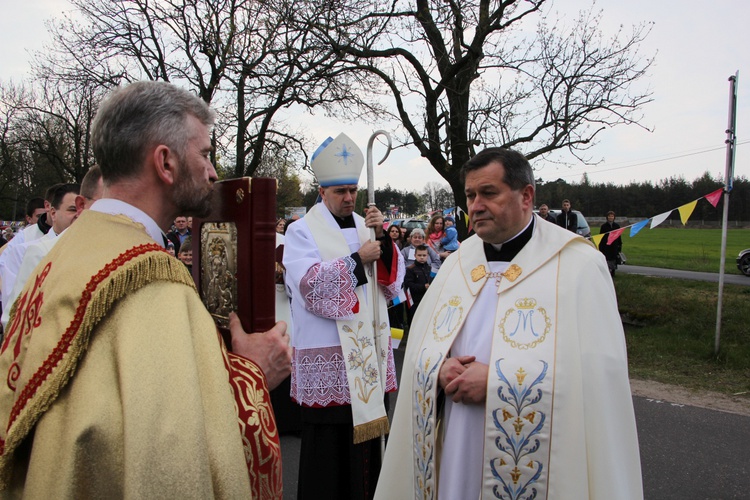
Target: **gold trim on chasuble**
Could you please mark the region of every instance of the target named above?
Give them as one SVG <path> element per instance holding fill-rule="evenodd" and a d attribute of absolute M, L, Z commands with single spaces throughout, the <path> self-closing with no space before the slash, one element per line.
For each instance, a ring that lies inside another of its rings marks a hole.
<path fill-rule="evenodd" d="M 413 390 L 414 401 L 412 414 L 414 427 L 413 443 L 414 475 L 414 497 L 422 499 L 435 499 L 437 490 L 436 477 L 436 446 L 438 377 L 439 369 L 455 337 L 460 330 L 466 318 L 464 304 L 469 308 L 475 299 L 469 290 L 463 287 L 457 290 L 450 286 L 445 285 L 441 292 L 442 296 L 437 302 L 436 314 L 427 326 L 433 335 L 425 335 L 414 373 Z"/>
<path fill-rule="evenodd" d="M 486 421 L 482 498 L 510 498 L 541 497 L 546 497 L 550 444 L 553 383 L 555 344 L 550 335 L 556 305 L 555 288 L 544 279 L 550 275 L 549 271 L 534 273 L 509 289 L 500 289 L 495 319 L 496 330 L 493 343 L 489 377 Z M 413 406 L 415 498 L 435 499 L 437 488 L 436 475 L 437 381 L 439 369 L 453 340 L 465 321 L 465 308 L 469 309 L 475 299 L 467 289 L 456 290 L 453 286 L 450 291 L 444 290 L 446 297 L 438 300 L 437 312 L 430 324 L 432 335 L 425 336 L 414 374 Z M 474 282 L 495 277 L 495 285 L 500 288 L 502 277 L 512 284 L 522 274 L 521 268 L 513 263 L 504 273 L 489 273 L 483 264 L 472 269 L 471 277 Z M 510 300 L 514 307 L 503 308 Z M 533 291 L 535 297 L 524 296 Z"/>

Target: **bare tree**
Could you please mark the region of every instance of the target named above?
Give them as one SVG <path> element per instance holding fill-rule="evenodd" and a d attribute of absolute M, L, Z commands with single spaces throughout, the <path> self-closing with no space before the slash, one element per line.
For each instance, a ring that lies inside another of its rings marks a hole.
<path fill-rule="evenodd" d="M 288 159 L 292 156 L 303 159 L 300 163 L 307 165 L 305 132 L 274 120 L 277 112 L 294 105 L 302 109 L 321 108 L 328 112 L 336 106 L 351 109 L 365 110 L 369 113 L 376 114 L 385 112 L 378 103 L 372 103 L 358 92 L 360 80 L 337 64 L 341 56 L 327 43 L 314 36 L 309 30 L 307 24 L 299 20 L 307 6 L 305 0 L 280 0 L 273 2 L 251 4 L 258 10 L 249 12 L 249 19 L 234 53 L 235 65 L 230 79 L 236 90 L 237 113 L 234 118 L 237 122 L 236 149 L 237 165 L 235 175 L 252 175 L 267 155 Z M 242 157 L 248 158 L 243 168 Z"/>
<path fill-rule="evenodd" d="M 19 216 L 18 206 L 20 202 L 27 198 L 31 190 L 30 162 L 28 153 L 19 145 L 16 127 L 21 111 L 16 104 L 22 99 L 24 88 L 9 83 L 0 86 L 0 211 L 3 215 L 3 219 L 8 218 L 12 220 Z"/>
<path fill-rule="evenodd" d="M 58 80 L 40 78 L 27 98 L 17 104 L 23 114 L 16 126 L 19 143 L 29 150 L 38 160 L 42 160 L 55 170 L 60 181 L 72 181 L 79 182 L 94 162 L 93 154 L 90 144 L 90 130 L 97 107 L 102 97 L 102 89 L 83 84 L 71 84 Z"/>
<path fill-rule="evenodd" d="M 237 31 L 235 20 L 242 2 L 235 0 L 190 0 L 184 1 L 162 0 L 157 2 L 146 0 L 70 0 L 76 13 L 52 20 L 47 24 L 54 41 L 40 56 L 54 62 L 60 73 L 80 78 L 106 86 L 118 85 L 123 82 L 147 79 L 151 80 L 176 81 L 193 88 L 204 101 L 210 103 L 218 90 L 225 73 Z"/>
<path fill-rule="evenodd" d="M 15 186 L 15 192 L 28 198 L 29 193 L 57 182 L 80 181 L 94 161 L 90 143 L 90 127 L 101 96 L 99 89 L 40 77 L 31 85 L 15 85 L 8 83 L 0 85 L 0 108 L 2 112 L 2 142 L 1 146 L 3 177 Z"/>
<path fill-rule="evenodd" d="M 53 43 L 37 56 L 37 66 L 46 67 L 58 79 L 71 80 L 105 88 L 136 80 L 163 80 L 192 88 L 206 103 L 212 103 L 220 90 L 236 39 L 238 27 L 235 21 L 240 16 L 241 2 L 237 0 L 196 0 L 180 1 L 166 0 L 155 2 L 147 0 L 71 0 L 76 14 L 49 21 L 48 26 L 53 38 Z"/>
<path fill-rule="evenodd" d="M 436 210 L 440 210 L 449 207 L 453 205 L 453 197 L 447 186 L 437 182 L 428 182 L 423 189 L 422 193 L 424 202 L 427 210 L 431 212 Z"/>
<path fill-rule="evenodd" d="M 50 24 L 55 40 L 47 55 L 63 73 L 109 86 L 125 81 L 145 79 L 168 81 L 194 89 L 199 96 L 219 111 L 216 133 L 216 146 L 225 164 L 233 164 L 231 176 L 253 175 L 266 154 L 285 157 L 291 154 L 304 157 L 305 136 L 275 119 L 278 111 L 294 104 L 306 107 L 327 106 L 342 99 L 359 100 L 359 94 L 349 91 L 349 76 L 337 78 L 331 73 L 336 56 L 332 47 L 313 37 L 294 20 L 302 7 L 297 0 L 269 0 L 257 3 L 235 0 L 71 0 L 78 13 Z"/>
<path fill-rule="evenodd" d="M 582 13 L 569 30 L 558 20 L 549 23 L 540 13 L 545 0 L 477 0 L 461 1 L 417 0 L 413 3 L 351 0 L 337 0 L 325 3 L 325 9 L 309 19 L 310 29 L 345 56 L 349 71 L 378 77 L 381 86 L 361 89 L 392 100 L 396 116 L 405 131 L 404 143 L 412 143 L 450 185 L 458 205 L 467 207 L 459 176 L 460 167 L 475 153 L 477 146 L 497 146 L 519 148 L 530 159 L 564 148 L 583 159 L 600 132 L 619 124 L 639 123 L 639 109 L 651 99 L 648 91 L 637 91 L 635 83 L 645 75 L 652 61 L 639 55 L 639 45 L 649 33 L 648 26 L 637 26 L 627 33 L 623 30 L 610 40 L 603 40 L 597 26 L 600 14 Z M 535 36 L 529 33 L 529 24 L 536 17 L 539 21 Z"/>
<path fill-rule="evenodd" d="M 26 84 L 0 83 L 0 210 L 5 217 L 18 218 L 22 215 L 25 201 L 44 192 L 45 187 L 58 182 L 80 180 L 87 169 L 90 158 L 87 129 L 88 119 L 86 115 L 77 112 L 80 107 L 77 102 L 83 96 L 75 92 L 57 92 L 50 88 L 33 89 Z"/>
<path fill-rule="evenodd" d="M 449 208 L 454 207 L 454 198 L 453 194 L 450 189 L 445 186 L 439 189 L 436 193 L 436 210 L 443 210 Z"/>
<path fill-rule="evenodd" d="M 277 192 L 276 196 L 277 206 L 277 217 L 285 217 L 285 207 L 297 207 L 302 205 L 303 197 L 301 181 L 293 164 L 283 159 L 267 157 L 255 172 L 255 176 L 266 177 L 271 177 L 277 179 Z"/>

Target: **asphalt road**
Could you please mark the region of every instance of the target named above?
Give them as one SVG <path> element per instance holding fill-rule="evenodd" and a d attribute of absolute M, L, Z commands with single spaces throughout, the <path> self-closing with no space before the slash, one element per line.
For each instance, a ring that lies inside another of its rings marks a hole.
<path fill-rule="evenodd" d="M 683 405 L 678 402 L 663 401 L 635 396 L 633 398 L 638 430 L 645 500 L 707 500 L 750 499 L 750 417 L 719 411 Z M 300 438 L 288 435 L 281 438 L 284 480 L 284 499 L 295 499 L 299 458 Z M 396 364 L 399 374 L 403 360 L 403 351 L 396 350 Z M 395 406 L 395 396 L 391 395 L 391 409 Z"/>
<path fill-rule="evenodd" d="M 628 265 L 622 265 L 617 268 L 617 273 L 631 274 L 635 274 L 658 277 L 695 280 L 719 283 L 719 273 L 713 273 L 697 272 L 689 271 Z M 728 284 L 750 286 L 750 277 L 742 275 L 729 274 L 725 274 L 723 283 Z M 750 498 L 750 492 L 747 497 Z"/>
<path fill-rule="evenodd" d="M 750 417 L 658 400 L 633 397 L 638 430 L 645 500 L 667 500 L 746 499 L 750 498 Z"/>

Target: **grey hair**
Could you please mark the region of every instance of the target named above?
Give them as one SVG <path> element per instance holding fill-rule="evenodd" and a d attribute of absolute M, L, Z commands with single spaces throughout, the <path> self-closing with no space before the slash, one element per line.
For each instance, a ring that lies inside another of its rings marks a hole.
<path fill-rule="evenodd" d="M 415 234 L 420 235 L 423 237 L 426 237 L 425 234 L 424 230 L 420 228 L 415 228 L 411 231 L 410 236 L 414 236 Z"/>
<path fill-rule="evenodd" d="M 139 171 L 149 147 L 164 145 L 172 149 L 180 156 L 184 156 L 189 138 L 185 121 L 190 114 L 209 127 L 214 123 L 214 113 L 206 103 L 193 94 L 166 82 L 140 81 L 115 89 L 101 104 L 92 124 L 91 141 L 95 157 L 101 169 L 104 180 L 108 183 L 136 175 Z"/>

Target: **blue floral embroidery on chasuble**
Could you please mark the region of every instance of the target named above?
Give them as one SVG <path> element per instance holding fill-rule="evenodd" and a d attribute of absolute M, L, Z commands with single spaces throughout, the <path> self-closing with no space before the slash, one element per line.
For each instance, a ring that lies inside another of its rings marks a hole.
<path fill-rule="evenodd" d="M 425 359 L 426 348 L 420 354 L 414 377 L 414 412 L 415 430 L 413 443 L 415 462 L 415 498 L 426 499 L 431 499 L 435 497 L 435 444 L 436 416 L 435 385 L 437 381 L 437 372 L 443 360 L 443 355 L 439 353 L 433 359 L 429 356 Z"/>

